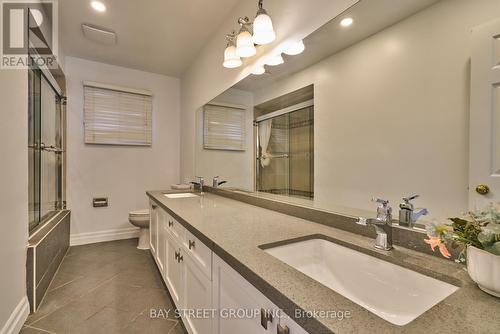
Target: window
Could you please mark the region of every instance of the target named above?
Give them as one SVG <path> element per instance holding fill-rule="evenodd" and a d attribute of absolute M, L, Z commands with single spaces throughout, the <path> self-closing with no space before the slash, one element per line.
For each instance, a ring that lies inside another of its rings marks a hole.
<path fill-rule="evenodd" d="M 204 149 L 231 150 L 245 151 L 245 107 L 228 105 L 216 105 L 210 104 L 204 106 Z"/>
<path fill-rule="evenodd" d="M 152 145 L 152 95 L 150 92 L 90 82 L 84 82 L 84 138 L 86 144 L 103 144 L 148 146 Z"/>

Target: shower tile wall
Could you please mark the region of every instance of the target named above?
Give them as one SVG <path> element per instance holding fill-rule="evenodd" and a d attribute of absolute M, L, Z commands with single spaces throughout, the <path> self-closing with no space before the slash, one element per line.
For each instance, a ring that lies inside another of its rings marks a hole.
<path fill-rule="evenodd" d="M 289 130 L 290 144 L 290 174 L 289 183 L 290 194 L 293 195 L 308 197 L 313 197 L 314 174 L 313 157 L 314 138 L 313 125 L 313 107 L 290 113 Z"/>

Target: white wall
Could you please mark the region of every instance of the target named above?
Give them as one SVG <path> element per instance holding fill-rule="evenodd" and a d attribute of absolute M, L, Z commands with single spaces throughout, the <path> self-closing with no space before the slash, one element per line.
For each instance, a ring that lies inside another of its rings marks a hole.
<path fill-rule="evenodd" d="M 315 200 L 320 207 L 329 207 L 333 204 L 372 210 L 374 205 L 368 201 L 373 196 L 387 197 L 396 208 L 402 196 L 417 192 L 423 196 L 417 203 L 426 207 L 436 216 L 450 216 L 459 214 L 467 208 L 468 158 L 469 65 L 471 42 L 470 28 L 498 17 L 500 12 L 500 2 L 493 0 L 451 0 L 441 2 L 291 77 L 256 92 L 254 98 L 257 104 L 313 83 L 315 91 Z"/>
<path fill-rule="evenodd" d="M 182 107 L 181 122 L 182 129 L 181 146 L 181 168 L 183 181 L 192 180 L 195 174 L 195 155 L 196 111 L 203 105 L 248 75 L 254 64 L 289 40 L 297 40 L 303 38 L 342 12 L 358 0 L 315 0 L 314 2 L 301 0 L 265 0 L 265 7 L 272 17 L 274 26 L 277 33 L 277 40 L 268 46 L 259 47 L 258 55 L 246 61 L 240 69 L 226 69 L 222 66 L 225 43 L 224 36 L 233 30 L 237 29 L 237 18 L 241 16 L 254 17 L 257 9 L 257 1 L 243 1 L 230 13 L 225 21 L 220 23 L 220 28 L 202 49 L 198 57 L 189 68 L 182 77 L 181 102 Z"/>
<path fill-rule="evenodd" d="M 145 191 L 155 189 L 168 189 L 172 183 L 179 183 L 180 109 L 180 79 L 70 57 L 66 57 L 66 70 L 68 94 L 67 121 L 67 133 L 68 207 L 72 210 L 71 229 L 72 236 L 83 233 L 132 228 L 128 221 L 128 212 L 135 209 L 144 209 L 148 207 Z M 149 147 L 90 145 L 84 144 L 83 120 L 83 80 L 100 82 L 134 88 L 149 90 L 153 92 L 153 145 Z M 109 208 L 92 208 L 92 197 L 109 197 Z"/>
<path fill-rule="evenodd" d="M 0 149 L 2 160 L 0 178 L 0 199 L 2 214 L 0 222 L 1 229 L 0 238 L 0 266 L 2 273 L 0 277 L 0 332 L 16 308 L 26 295 L 26 249 L 28 237 L 28 131 L 28 75 L 26 70 L 0 70 L 0 99 L 1 103 L 0 120 Z"/>
<path fill-rule="evenodd" d="M 203 148 L 203 108 L 199 108 L 196 115 L 197 128 L 196 135 L 196 150 L 195 154 L 196 176 L 203 176 L 207 185 L 211 185 L 213 176 L 220 176 L 220 179 L 228 181 L 223 187 L 236 187 L 241 189 L 254 190 L 254 186 L 253 182 L 254 176 L 253 169 L 254 165 L 253 128 L 253 94 L 245 91 L 233 88 L 216 97 L 212 102 L 222 102 L 246 106 L 246 147 L 245 151 L 237 151 L 207 150 Z"/>

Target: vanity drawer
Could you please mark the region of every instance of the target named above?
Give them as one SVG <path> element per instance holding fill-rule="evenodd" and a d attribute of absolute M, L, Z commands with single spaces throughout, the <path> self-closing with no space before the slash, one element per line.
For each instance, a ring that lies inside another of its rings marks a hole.
<path fill-rule="evenodd" d="M 210 248 L 203 243 L 190 232 L 186 230 L 185 235 L 185 239 L 183 245 L 185 248 L 186 252 L 194 261 L 209 279 L 211 279 L 212 267 L 212 252 Z"/>
<path fill-rule="evenodd" d="M 169 234 L 173 236 L 176 240 L 178 242 L 182 244 L 184 243 L 185 239 L 185 237 L 186 229 L 170 215 L 166 215 L 168 216 L 167 223 L 167 230 Z"/>

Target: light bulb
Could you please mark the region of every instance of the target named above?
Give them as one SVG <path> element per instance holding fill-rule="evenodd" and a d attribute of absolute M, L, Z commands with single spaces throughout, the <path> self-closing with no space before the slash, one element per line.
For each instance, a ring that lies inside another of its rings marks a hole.
<path fill-rule="evenodd" d="M 225 50 L 224 55 L 224 59 L 223 66 L 227 68 L 234 68 L 238 67 L 242 65 L 242 62 L 239 56 L 237 56 L 236 52 L 236 48 L 234 45 L 228 44 L 228 45 Z"/>
<path fill-rule="evenodd" d="M 263 65 L 259 65 L 259 66 L 254 67 L 251 73 L 254 75 L 260 75 L 265 73 L 265 69 Z"/>
<path fill-rule="evenodd" d="M 97 11 L 100 12 L 104 12 L 106 11 L 106 7 L 102 2 L 98 1 L 92 1 L 91 4 L 92 8 Z"/>
<path fill-rule="evenodd" d="M 349 17 L 342 19 L 340 23 L 341 26 L 343 27 L 347 27 L 353 24 L 353 19 Z"/>
<path fill-rule="evenodd" d="M 279 65 L 284 63 L 283 56 L 282 58 L 281 54 L 280 54 L 273 56 L 266 61 L 266 65 L 273 66 Z"/>
<path fill-rule="evenodd" d="M 271 19 L 264 9 L 259 9 L 256 17 L 253 23 L 253 41 L 255 44 L 262 45 L 268 44 L 274 41 L 276 37 L 276 34 L 273 28 L 273 24 Z"/>
<path fill-rule="evenodd" d="M 252 36 L 248 30 L 246 28 L 242 27 L 239 34 L 238 33 L 236 44 L 236 55 L 240 57 L 250 57 L 254 55 L 255 55 L 256 51 L 252 38 Z"/>
<path fill-rule="evenodd" d="M 297 42 L 291 42 L 288 44 L 283 52 L 288 55 L 297 55 L 301 53 L 305 50 L 305 46 L 302 40 L 301 40 Z"/>

